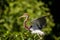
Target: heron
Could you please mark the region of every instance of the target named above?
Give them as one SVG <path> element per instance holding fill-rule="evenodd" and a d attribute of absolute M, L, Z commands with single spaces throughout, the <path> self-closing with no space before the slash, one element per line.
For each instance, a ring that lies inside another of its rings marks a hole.
<path fill-rule="evenodd" d="M 23 15 L 18 18 L 23 18 L 24 16 L 25 19 L 23 25 L 27 31 L 28 30 L 31 31 L 32 34 L 45 35 L 45 33 L 40 29 L 44 28 L 45 24 L 46 26 L 46 19 L 45 17 L 46 16 L 42 17 L 35 19 L 32 21 L 30 26 L 27 26 L 27 24 L 29 17 L 28 13 L 24 13 Z"/>

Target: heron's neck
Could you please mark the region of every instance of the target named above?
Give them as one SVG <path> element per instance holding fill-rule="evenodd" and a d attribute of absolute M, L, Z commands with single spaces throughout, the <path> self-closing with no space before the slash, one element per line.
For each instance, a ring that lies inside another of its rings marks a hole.
<path fill-rule="evenodd" d="M 26 23 L 27 23 L 27 22 L 29 18 L 28 15 L 24 21 L 24 26 L 28 31 L 29 29 Z"/>

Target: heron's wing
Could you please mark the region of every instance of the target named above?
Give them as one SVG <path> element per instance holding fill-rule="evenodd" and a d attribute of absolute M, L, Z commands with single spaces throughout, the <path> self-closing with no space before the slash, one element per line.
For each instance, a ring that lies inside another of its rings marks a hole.
<path fill-rule="evenodd" d="M 32 21 L 32 26 L 37 28 L 37 26 L 40 30 L 41 29 L 46 25 L 46 18 L 45 17 L 41 17 L 41 18 L 36 19 Z"/>

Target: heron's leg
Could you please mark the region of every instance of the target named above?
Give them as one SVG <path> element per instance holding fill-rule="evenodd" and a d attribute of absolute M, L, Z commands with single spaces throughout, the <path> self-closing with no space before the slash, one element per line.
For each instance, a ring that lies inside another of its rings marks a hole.
<path fill-rule="evenodd" d="M 34 38 L 34 40 L 35 40 L 35 39 L 37 35 L 35 33 Z"/>
<path fill-rule="evenodd" d="M 43 36 L 39 35 L 38 34 L 39 39 L 37 40 L 43 40 Z"/>

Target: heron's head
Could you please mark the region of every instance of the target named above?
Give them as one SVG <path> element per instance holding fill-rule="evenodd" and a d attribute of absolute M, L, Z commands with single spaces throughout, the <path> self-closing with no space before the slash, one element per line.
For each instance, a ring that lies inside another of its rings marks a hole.
<path fill-rule="evenodd" d="M 20 17 L 20 18 L 27 17 L 28 17 L 30 16 L 26 13 L 25 13 L 21 16 Z"/>

